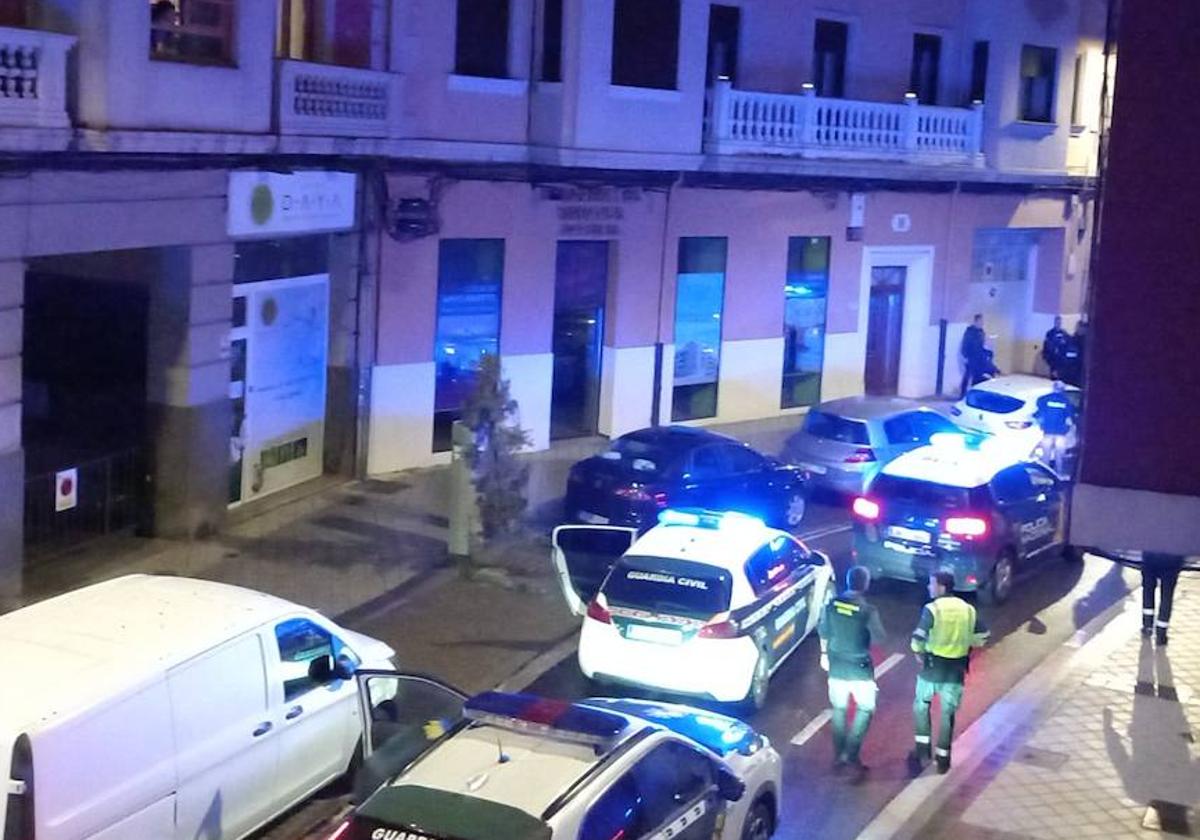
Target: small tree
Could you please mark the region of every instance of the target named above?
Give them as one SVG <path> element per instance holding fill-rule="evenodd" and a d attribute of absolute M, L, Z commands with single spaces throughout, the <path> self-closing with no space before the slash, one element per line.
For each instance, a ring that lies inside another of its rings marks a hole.
<path fill-rule="evenodd" d="M 477 382 L 464 407 L 462 421 L 472 433 L 472 441 L 465 451 L 466 460 L 471 469 L 478 505 L 480 526 L 485 544 L 499 536 L 512 530 L 527 506 L 526 492 L 530 468 L 517 459 L 517 453 L 531 443 L 530 435 L 517 424 L 518 403 L 511 397 L 508 379 L 503 379 L 499 357 L 484 353 L 479 364 Z"/>

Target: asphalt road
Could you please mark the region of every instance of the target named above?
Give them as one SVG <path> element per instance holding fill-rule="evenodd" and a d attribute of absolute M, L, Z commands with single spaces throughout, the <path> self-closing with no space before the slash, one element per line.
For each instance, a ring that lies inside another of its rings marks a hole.
<path fill-rule="evenodd" d="M 752 725 L 768 736 L 785 759 L 783 817 L 777 838 L 853 838 L 909 781 L 904 759 L 912 744 L 911 701 L 917 666 L 908 651 L 909 636 L 926 597 L 920 586 L 880 580 L 869 595 L 878 607 L 889 639 L 876 653 L 880 689 L 878 709 L 863 751 L 863 760 L 871 769 L 865 782 L 856 786 L 830 773 L 832 754 L 828 724 L 824 722 L 827 703 L 825 673 L 819 669 L 817 639 L 808 638 L 773 677 L 766 708 L 751 718 Z M 1053 556 L 1019 573 L 1011 600 L 1003 606 L 981 608 L 993 634 L 990 647 L 975 658 L 957 725 L 960 733 L 1057 646 L 1069 642 L 1087 622 L 1125 594 L 1134 578 L 1124 578 L 1121 567 L 1094 558 L 1072 563 Z M 326 793 L 256 835 L 257 840 L 280 840 L 303 837 L 324 838 L 333 828 L 329 820 L 345 803 Z M 830 554 L 840 576 L 849 563 L 851 541 L 843 512 L 818 505 L 807 519 L 801 534 L 815 534 L 807 543 Z M 572 654 L 535 680 L 528 690 L 539 694 L 570 699 L 588 696 L 590 690 Z M 358 629 L 394 643 L 385 622 L 377 621 Z"/>

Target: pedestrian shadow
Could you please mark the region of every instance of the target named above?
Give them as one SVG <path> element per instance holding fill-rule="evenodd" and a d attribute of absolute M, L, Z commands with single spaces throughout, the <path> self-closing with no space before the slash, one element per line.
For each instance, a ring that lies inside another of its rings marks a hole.
<path fill-rule="evenodd" d="M 1188 811 L 1200 798 L 1200 762 L 1191 755 L 1193 736 L 1184 706 L 1180 702 L 1168 653 L 1165 648 L 1152 646 L 1148 639 L 1142 642 L 1138 659 L 1138 677 L 1133 689 L 1134 696 L 1125 740 L 1117 729 L 1113 707 L 1105 706 L 1102 715 L 1106 750 L 1113 767 L 1117 772 L 1128 797 L 1140 804 L 1155 807 L 1161 821 L 1186 824 Z"/>
<path fill-rule="evenodd" d="M 1084 596 L 1076 600 L 1073 606 L 1073 621 L 1076 629 L 1080 629 L 1114 603 L 1123 598 L 1130 591 L 1130 587 L 1123 578 L 1124 565 L 1115 561 L 1109 561 L 1111 565 L 1107 572 L 1097 580 L 1092 589 Z"/>

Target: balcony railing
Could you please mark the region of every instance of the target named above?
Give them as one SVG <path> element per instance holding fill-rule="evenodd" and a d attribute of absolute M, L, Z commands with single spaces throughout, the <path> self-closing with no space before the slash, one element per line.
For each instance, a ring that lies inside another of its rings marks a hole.
<path fill-rule="evenodd" d="M 10 127 L 67 128 L 70 124 L 66 109 L 67 55 L 76 40 L 73 36 L 27 29 L 0 27 L 0 125 Z"/>
<path fill-rule="evenodd" d="M 777 94 L 734 90 L 727 81 L 717 82 L 709 96 L 705 141 L 706 151 L 713 153 L 784 155 L 812 158 L 878 159 L 926 163 L 981 164 L 982 105 L 960 108 L 921 105 L 911 97 L 902 104 L 878 103 L 816 96 L 810 88 L 800 95 Z"/>
<path fill-rule="evenodd" d="M 279 134 L 366 137 L 385 137 L 389 136 L 397 75 L 386 72 L 289 60 L 278 60 L 277 123 Z"/>

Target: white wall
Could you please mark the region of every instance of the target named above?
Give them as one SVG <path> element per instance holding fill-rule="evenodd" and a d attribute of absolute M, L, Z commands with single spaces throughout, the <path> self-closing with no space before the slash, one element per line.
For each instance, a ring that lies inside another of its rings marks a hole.
<path fill-rule="evenodd" d="M 651 419 L 655 348 L 651 346 L 617 348 L 605 346 L 602 354 L 600 412 L 598 427 L 600 434 L 614 437 L 648 426 Z"/>

